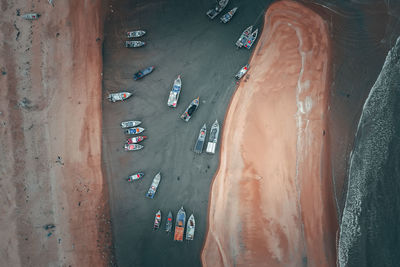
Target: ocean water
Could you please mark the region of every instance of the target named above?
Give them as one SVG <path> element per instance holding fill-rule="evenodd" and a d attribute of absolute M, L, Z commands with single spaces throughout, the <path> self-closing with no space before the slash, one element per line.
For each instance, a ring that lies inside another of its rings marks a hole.
<path fill-rule="evenodd" d="M 340 234 L 338 250 L 338 266 L 400 266 L 400 37 L 389 52 L 379 75 L 369 94 L 363 107 L 361 116 L 358 125 L 353 150 L 350 157 L 350 165 L 348 175 L 348 185 L 346 198 L 340 226 Z"/>

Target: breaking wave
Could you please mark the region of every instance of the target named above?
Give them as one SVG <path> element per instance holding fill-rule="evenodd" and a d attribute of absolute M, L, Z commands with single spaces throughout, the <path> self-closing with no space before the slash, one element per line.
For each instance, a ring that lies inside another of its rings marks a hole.
<path fill-rule="evenodd" d="M 394 126 L 397 121 L 394 113 L 396 102 L 396 98 L 399 94 L 400 80 L 400 36 L 394 47 L 389 51 L 382 69 L 365 102 L 360 119 L 358 124 L 354 148 L 351 154 L 348 182 L 347 194 L 340 229 L 340 234 L 338 252 L 338 260 L 339 266 L 351 266 L 355 265 L 364 266 L 361 262 L 365 261 L 361 255 L 368 255 L 368 251 L 362 250 L 358 245 L 371 235 L 367 231 L 375 231 L 374 227 L 379 227 L 379 224 L 372 227 L 365 227 L 362 221 L 370 219 L 375 214 L 371 207 L 380 207 L 377 203 L 366 207 L 365 202 L 371 200 L 366 198 L 377 191 L 377 184 L 384 175 L 384 167 L 387 163 L 389 152 L 389 146 L 394 136 Z M 378 219 L 373 218 L 374 222 Z M 386 218 L 379 218 L 383 220 Z"/>

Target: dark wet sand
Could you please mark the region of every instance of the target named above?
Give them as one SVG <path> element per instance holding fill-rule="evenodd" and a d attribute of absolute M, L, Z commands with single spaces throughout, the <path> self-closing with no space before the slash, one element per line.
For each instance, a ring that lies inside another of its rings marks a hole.
<path fill-rule="evenodd" d="M 103 168 L 109 184 L 111 210 L 116 258 L 119 266 L 200 266 L 200 253 L 206 228 L 207 210 L 210 183 L 218 164 L 218 155 L 194 154 L 192 150 L 200 128 L 206 122 L 209 128 L 215 119 L 222 122 L 229 101 L 235 89 L 236 81 L 232 76 L 248 61 L 251 51 L 237 50 L 234 44 L 244 28 L 251 24 L 261 26 L 264 13 L 268 1 L 239 1 L 228 5 L 227 10 L 239 5 L 238 12 L 229 24 L 223 25 L 218 20 L 210 21 L 204 13 L 216 2 L 212 1 L 180 1 L 110 1 L 112 13 L 105 23 L 103 94 L 116 88 L 133 88 L 134 96 L 126 102 L 112 104 L 103 99 Z M 170 209 L 175 215 L 182 204 L 189 216 L 193 211 L 196 217 L 195 241 L 179 243 L 174 242 L 172 234 L 167 235 L 163 230 L 153 231 L 152 227 L 155 213 L 158 209 L 162 210 L 164 217 Z M 124 135 L 119 125 L 120 120 L 139 119 L 147 130 L 143 133 L 150 138 L 142 143 L 146 147 L 141 151 L 128 153 L 123 151 Z M 122 47 L 126 30 L 144 28 L 149 32 L 142 39 L 149 43 L 145 48 L 128 50 Z M 178 74 L 182 74 L 183 88 L 176 110 L 167 107 L 166 103 L 173 81 Z M 200 95 L 200 107 L 188 124 L 178 118 L 191 100 Z M 153 177 L 160 170 L 162 174 L 162 180 L 155 199 L 151 200 L 144 197 Z M 154 72 L 140 81 L 133 81 L 132 74 L 139 69 L 151 65 L 157 66 Z M 142 169 L 146 174 L 145 179 L 128 185 L 124 180 L 124 176 Z"/>

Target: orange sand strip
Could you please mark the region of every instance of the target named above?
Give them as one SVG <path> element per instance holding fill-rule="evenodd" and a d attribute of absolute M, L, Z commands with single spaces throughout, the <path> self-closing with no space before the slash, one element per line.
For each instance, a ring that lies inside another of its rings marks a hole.
<path fill-rule="evenodd" d="M 329 43 L 327 26 L 320 16 L 303 5 L 289 1 L 281 1 L 270 6 L 266 14 L 264 29 L 250 64 L 250 71 L 235 93 L 226 117 L 222 139 L 221 163 L 213 184 L 210 197 L 209 218 L 209 227 L 202 255 L 203 266 L 308 266 L 336 266 L 335 236 L 337 227 L 332 190 L 328 152 L 325 141 L 327 104 L 329 95 L 328 80 Z"/>

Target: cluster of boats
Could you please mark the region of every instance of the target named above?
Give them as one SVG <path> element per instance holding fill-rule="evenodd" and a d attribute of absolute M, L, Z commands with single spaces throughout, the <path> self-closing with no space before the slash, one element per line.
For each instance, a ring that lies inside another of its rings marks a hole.
<path fill-rule="evenodd" d="M 186 223 L 186 213 L 183 207 L 181 207 L 176 216 L 175 228 L 174 235 L 174 240 L 182 242 L 184 238 L 184 234 L 185 226 L 186 225 L 186 240 L 193 240 L 195 231 L 195 218 L 193 214 L 190 215 Z M 168 234 L 172 231 L 173 223 L 173 216 L 171 211 L 169 211 L 167 217 L 165 225 L 165 230 Z M 155 216 L 153 227 L 153 230 L 157 230 L 160 228 L 162 220 L 162 215 L 161 210 L 158 210 Z"/>
<path fill-rule="evenodd" d="M 130 48 L 135 48 L 144 46 L 146 43 L 147 42 L 136 40 L 128 40 L 126 41 L 125 42 L 125 47 Z M 127 39 L 134 38 L 138 38 L 144 36 L 146 33 L 146 31 L 142 30 L 136 30 L 132 31 L 128 31 L 126 34 Z"/>
<path fill-rule="evenodd" d="M 216 147 L 218 139 L 219 131 L 219 124 L 217 120 L 212 124 L 209 139 L 207 146 L 206 152 L 211 154 L 215 154 Z M 202 153 L 206 137 L 207 128 L 205 123 L 200 130 L 197 140 L 194 147 L 194 152 L 199 154 Z"/>
<path fill-rule="evenodd" d="M 121 122 L 121 128 L 125 129 L 125 134 L 130 135 L 134 135 L 142 133 L 145 129 L 141 127 L 137 127 L 141 124 L 141 121 L 138 121 L 132 120 L 130 121 L 125 121 Z M 135 136 L 133 137 L 127 138 L 126 142 L 124 147 L 125 151 L 133 151 L 142 149 L 144 146 L 139 144 L 137 144 L 148 138 L 146 137 L 148 136 Z"/>
<path fill-rule="evenodd" d="M 207 11 L 206 14 L 210 19 L 214 19 L 217 15 L 221 13 L 222 11 L 227 5 L 229 1 L 230 0 L 219 0 L 221 1 L 217 1 L 217 3 L 215 7 Z M 236 7 L 235 7 L 227 13 L 222 16 L 221 15 L 220 21 L 224 23 L 226 23 L 230 21 L 236 12 L 238 8 Z"/>

